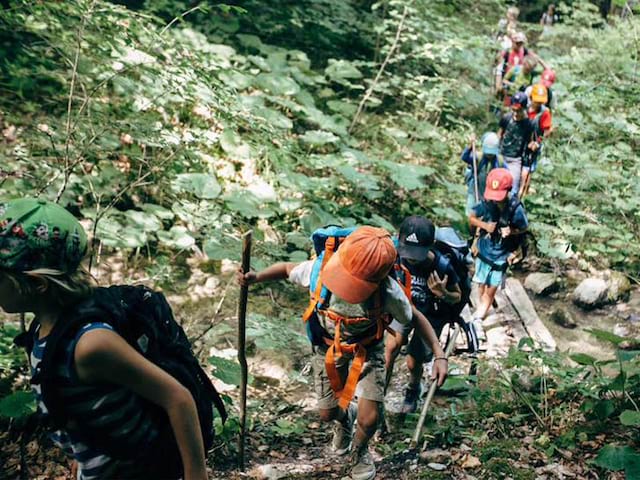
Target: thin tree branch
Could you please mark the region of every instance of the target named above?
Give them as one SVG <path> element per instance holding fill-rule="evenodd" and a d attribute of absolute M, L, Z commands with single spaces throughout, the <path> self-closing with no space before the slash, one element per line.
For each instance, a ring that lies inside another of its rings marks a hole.
<path fill-rule="evenodd" d="M 69 152 L 71 140 L 71 128 L 72 122 L 71 117 L 76 80 L 80 54 L 85 27 L 89 17 L 92 13 L 95 2 L 95 0 L 89 5 L 88 11 L 83 14 L 80 26 L 77 32 L 76 47 L 72 69 L 71 81 L 67 105 L 67 117 L 65 131 L 65 152 L 64 159 L 65 163 L 64 180 L 60 188 L 56 197 L 55 202 L 59 202 L 67 187 L 72 169 L 69 169 Z"/>
<path fill-rule="evenodd" d="M 400 38 L 408 11 L 408 6 L 405 4 L 402 16 L 399 23 L 393 43 L 378 71 L 373 81 L 367 90 L 360 103 L 349 128 L 347 132 L 351 133 L 359 118 L 359 117 L 363 110 L 366 103 L 371 96 L 385 69 L 388 63 L 395 52 L 395 51 L 398 46 Z"/>

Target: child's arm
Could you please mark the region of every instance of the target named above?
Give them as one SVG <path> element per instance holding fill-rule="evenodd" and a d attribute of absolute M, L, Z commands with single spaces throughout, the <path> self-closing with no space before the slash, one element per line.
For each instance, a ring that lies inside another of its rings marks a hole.
<path fill-rule="evenodd" d="M 429 277 L 427 281 L 427 284 L 432 293 L 439 298 L 443 299 L 447 304 L 456 304 L 462 299 L 462 293 L 459 285 L 455 284 L 453 285 L 451 290 L 447 289 L 448 276 L 444 274 L 444 278 L 441 278 L 435 270 Z"/>
<path fill-rule="evenodd" d="M 175 436 L 184 467 L 184 480 L 207 480 L 205 455 L 202 436 L 195 403 L 190 392 L 173 377 L 141 355 L 116 333 L 105 329 L 95 329 L 82 335 L 76 346 L 74 354 L 75 364 L 78 377 L 82 382 L 88 383 L 107 382 L 123 386 L 158 405 L 166 411 Z"/>
<path fill-rule="evenodd" d="M 417 331 L 421 337 L 423 339 L 430 344 L 434 357 L 434 361 L 432 371 L 431 378 L 436 380 L 439 386 L 443 384 L 448 374 L 448 362 L 434 330 L 430 323 L 427 319 L 416 307 L 412 305 L 412 311 L 416 326 Z"/>
<path fill-rule="evenodd" d="M 272 265 L 259 272 L 250 271 L 248 272 L 243 272 L 240 268 L 237 273 L 237 279 L 239 284 L 244 285 L 248 285 L 261 282 L 276 280 L 282 280 L 287 279 L 289 275 L 298 263 L 286 262 L 281 262 Z"/>
<path fill-rule="evenodd" d="M 496 222 L 484 222 L 479 218 L 472 212 L 469 217 L 469 222 L 472 227 L 476 227 L 484 230 L 489 233 L 493 233 L 496 227 Z"/>

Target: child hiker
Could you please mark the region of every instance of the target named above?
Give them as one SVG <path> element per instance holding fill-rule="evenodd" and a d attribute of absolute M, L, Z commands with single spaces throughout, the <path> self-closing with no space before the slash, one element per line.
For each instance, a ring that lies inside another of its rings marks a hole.
<path fill-rule="evenodd" d="M 513 185 L 513 193 L 517 194 L 519 191 L 523 160 L 526 147 L 535 151 L 536 147 L 532 142 L 534 126 L 527 116 L 528 98 L 524 92 L 518 92 L 512 97 L 511 106 L 511 111 L 503 116 L 500 121 L 498 134 L 501 140 L 500 154 L 502 157 L 506 166 L 511 173 Z"/>
<path fill-rule="evenodd" d="M 406 218 L 401 225 L 399 231 L 397 248 L 402 266 L 407 269 L 411 277 L 411 291 L 412 301 L 416 308 L 427 317 L 438 338 L 447 323 L 458 320 L 460 311 L 465 307 L 459 278 L 451 262 L 434 248 L 435 236 L 435 227 L 431 221 L 421 216 L 412 216 Z M 410 374 L 401 413 L 415 413 L 422 391 L 421 384 L 424 364 L 433 360 L 433 350 L 419 335 L 414 334 L 407 345 L 407 364 Z M 389 372 L 402 345 L 407 343 L 409 335 L 416 325 L 412 322 L 405 325 L 398 324 L 394 321 L 390 327 L 398 333 L 394 336 L 389 335 L 386 340 L 385 350 L 386 367 Z M 477 350 L 477 341 L 474 346 Z"/>
<path fill-rule="evenodd" d="M 28 198 L 0 204 L 0 306 L 7 313 L 32 313 L 36 315 L 29 329 L 19 340 L 30 352 L 32 383 L 40 410 L 60 429 L 52 435 L 53 440 L 76 461 L 73 467 L 79 480 L 121 478 L 206 479 L 205 448 L 195 401 L 189 389 L 144 356 L 115 331 L 112 315 L 120 308 L 115 299 L 115 288 L 101 289 L 93 287 L 88 274 L 79 266 L 87 250 L 87 239 L 81 224 L 59 204 Z M 100 306 L 95 299 L 114 294 L 114 304 Z M 153 292 L 146 290 L 144 301 L 153 302 Z M 156 347 L 150 334 L 148 348 Z"/>
<path fill-rule="evenodd" d="M 468 166 L 465 173 L 465 182 L 467 185 L 467 195 L 466 212 L 468 216 L 471 212 L 472 208 L 483 195 L 487 175 L 490 170 L 499 166 L 500 140 L 497 134 L 493 132 L 486 132 L 482 137 L 481 141 L 482 147 L 482 155 L 478 159 L 476 146 L 475 157 L 472 146 L 477 142 L 474 134 L 470 139 L 469 144 L 462 153 L 461 158 Z M 474 162 L 476 163 L 477 171 L 477 180 L 478 192 L 476 196 L 476 180 L 474 177 Z"/>
<path fill-rule="evenodd" d="M 238 272 L 238 279 L 241 284 L 287 279 L 297 285 L 308 288 L 311 294 L 311 302 L 304 315 L 314 350 L 313 368 L 319 413 L 322 420 L 335 422 L 332 450 L 338 454 L 352 453 L 349 464 L 351 480 L 369 480 L 375 477 L 376 469 L 368 448 L 368 442 L 375 432 L 384 395 L 385 370 L 383 336 L 387 313 L 401 324 L 408 324 L 415 315 L 418 331 L 431 347 L 436 356 L 432 376 L 441 385 L 447 374 L 447 362 L 434 331 L 425 317 L 413 307 L 400 286 L 389 274 L 396 260 L 396 251 L 389 233 L 382 229 L 365 226 L 352 231 L 330 227 L 318 231 L 312 236 L 319 258 L 299 263 L 277 263 L 259 272 Z M 358 397 L 357 407 L 351 400 L 355 393 Z M 356 426 L 352 441 L 354 421 Z"/>
<path fill-rule="evenodd" d="M 531 101 L 527 113 L 528 117 L 532 124 L 533 128 L 533 134 L 532 139 L 525 152 L 523 159 L 523 165 L 519 192 L 518 196 L 521 200 L 528 192 L 531 179 L 531 174 L 536 171 L 537 164 L 543 145 L 543 140 L 551 135 L 552 127 L 552 116 L 551 109 L 546 106 L 548 99 L 548 92 L 546 87 L 541 83 L 533 86 L 530 92 L 530 97 Z"/>
<path fill-rule="evenodd" d="M 513 180 L 511 173 L 506 168 L 496 168 L 490 172 L 487 178 L 483 201 L 479 202 L 473 209 L 469 219 L 471 226 L 480 229 L 480 237 L 477 244 L 478 251 L 473 282 L 479 283 L 479 303 L 474 314 L 474 323 L 476 327 L 480 326 L 494 300 L 498 287 L 504 283 L 511 255 L 515 251 L 528 227 L 528 222 L 524 208 L 518 197 L 510 193 L 512 188 Z"/>

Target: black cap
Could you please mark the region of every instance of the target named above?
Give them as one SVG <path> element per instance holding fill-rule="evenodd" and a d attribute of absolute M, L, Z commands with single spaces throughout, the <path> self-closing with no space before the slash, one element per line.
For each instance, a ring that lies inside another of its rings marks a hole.
<path fill-rule="evenodd" d="M 398 252 L 401 258 L 405 258 L 420 262 L 426 260 L 430 247 L 433 245 L 435 237 L 435 227 L 431 221 L 421 216 L 410 216 L 405 219 L 400 227 L 398 238 Z"/>

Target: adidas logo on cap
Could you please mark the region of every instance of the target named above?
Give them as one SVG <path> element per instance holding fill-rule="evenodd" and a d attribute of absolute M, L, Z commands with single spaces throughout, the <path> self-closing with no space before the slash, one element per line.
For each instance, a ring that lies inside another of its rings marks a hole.
<path fill-rule="evenodd" d="M 405 242 L 418 243 L 419 243 L 419 241 L 415 232 L 406 237 Z"/>

